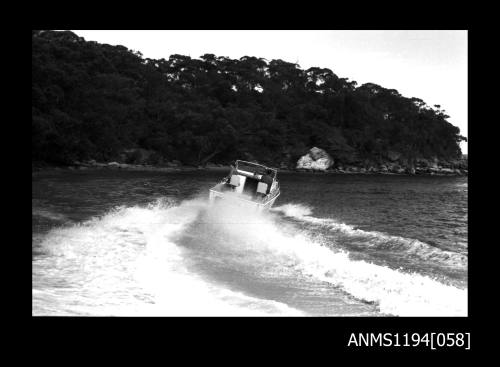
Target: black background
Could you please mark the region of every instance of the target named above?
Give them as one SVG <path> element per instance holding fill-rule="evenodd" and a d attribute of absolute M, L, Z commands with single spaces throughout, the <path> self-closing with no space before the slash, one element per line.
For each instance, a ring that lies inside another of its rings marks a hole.
<path fill-rule="evenodd" d="M 496 286 L 494 272 L 487 275 L 485 271 L 492 268 L 484 263 L 487 249 L 497 245 L 484 237 L 495 230 L 485 223 L 490 215 L 481 207 L 493 205 L 490 200 L 482 201 L 480 194 L 488 195 L 488 188 L 479 177 L 488 170 L 481 169 L 479 158 L 488 155 L 479 151 L 488 147 L 487 139 L 480 137 L 481 127 L 488 121 L 480 113 L 490 116 L 491 110 L 483 106 L 484 89 L 480 88 L 473 77 L 483 70 L 486 60 L 481 32 L 472 28 L 474 16 L 472 9 L 461 9 L 465 14 L 456 14 L 449 8 L 417 3 L 407 9 L 384 7 L 378 4 L 367 7 L 357 3 L 353 9 L 342 8 L 335 3 L 328 7 L 322 4 L 289 3 L 273 6 L 264 2 L 241 3 L 212 2 L 201 5 L 189 2 L 183 10 L 173 4 L 122 3 L 106 8 L 87 2 L 50 8 L 45 4 L 29 5 L 33 29 L 317 29 L 469 29 L 469 81 L 469 241 L 468 317 L 286 317 L 246 318 L 230 317 L 184 318 L 32 317 L 29 308 L 29 270 L 17 268 L 14 274 L 25 275 L 26 284 L 16 289 L 26 291 L 25 297 L 14 298 L 25 306 L 23 316 L 30 317 L 29 330 L 20 325 L 15 328 L 24 335 L 19 339 L 24 353 L 38 360 L 68 364 L 83 362 L 98 364 L 105 361 L 97 355 L 105 354 L 112 365 L 121 360 L 152 366 L 151 357 L 160 365 L 195 365 L 227 364 L 231 365 L 285 363 L 316 365 L 321 358 L 321 365 L 333 366 L 342 363 L 335 352 L 376 351 L 422 351 L 430 348 L 399 347 L 359 348 L 347 346 L 351 333 L 424 333 L 471 332 L 471 351 L 485 348 L 488 333 L 498 309 L 479 305 L 480 300 L 488 300 L 492 305 Z M 7 33 L 19 36 L 15 43 L 20 53 L 10 50 L 17 63 L 21 57 L 26 63 L 14 80 L 20 91 L 15 97 L 30 93 L 29 80 L 22 84 L 18 76 L 29 78 L 28 70 L 30 30 L 22 31 L 13 29 Z M 26 265 L 30 264 L 31 252 L 29 244 L 22 244 L 17 230 L 15 247 L 26 248 Z M 26 151 L 25 165 L 16 159 L 15 169 L 28 173 L 30 151 Z M 18 123 L 22 130 L 19 140 L 28 143 L 28 122 Z M 26 239 L 28 243 L 28 203 L 26 199 Z M 29 120 L 29 106 L 22 106 L 17 111 L 25 111 Z M 7 149 L 22 150 L 18 143 Z M 15 196 L 28 198 L 27 192 Z M 443 348 L 430 354 L 451 350 Z M 19 179 L 14 184 L 20 191 Z M 21 207 L 17 200 L 13 205 Z"/>

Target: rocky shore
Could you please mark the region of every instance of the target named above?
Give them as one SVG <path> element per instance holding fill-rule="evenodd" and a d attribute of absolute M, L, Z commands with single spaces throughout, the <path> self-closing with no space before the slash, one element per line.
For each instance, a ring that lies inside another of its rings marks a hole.
<path fill-rule="evenodd" d="M 84 163 L 67 166 L 52 166 L 34 167 L 31 172 L 64 171 L 103 170 L 151 171 L 164 172 L 180 172 L 205 170 L 226 172 L 231 168 L 227 165 L 217 164 L 209 164 L 204 167 L 198 167 L 181 165 L 173 167 L 172 166 L 124 164 L 115 162 L 103 163 L 96 162 L 95 164 Z M 468 175 L 468 170 L 464 169 L 456 169 L 439 167 L 435 168 L 429 168 L 417 167 L 413 173 L 412 172 L 393 165 L 388 165 L 380 167 L 371 167 L 367 168 L 347 165 L 336 168 L 330 168 L 326 170 L 315 170 L 299 168 L 290 168 L 282 167 L 278 172 L 304 172 L 320 174 L 326 174 L 330 173 L 341 174 L 372 174 L 427 175 Z"/>
<path fill-rule="evenodd" d="M 390 151 L 383 157 L 377 157 L 377 159 L 359 159 L 354 155 L 348 158 L 349 163 L 339 162 L 323 149 L 313 147 L 303 156 L 298 160 L 295 169 L 299 171 L 345 173 L 378 174 L 395 174 L 418 175 L 468 175 L 468 158 L 465 154 L 461 159 L 451 160 L 440 160 L 436 157 L 430 158 L 415 158 L 410 160 L 405 158 L 398 152 Z"/>
<path fill-rule="evenodd" d="M 32 167 L 32 172 L 60 171 L 63 170 L 71 171 L 94 170 L 116 170 L 139 171 L 149 171 L 172 172 L 188 171 L 207 170 L 216 170 L 225 171 L 229 170 L 229 166 L 221 165 L 208 165 L 205 167 L 200 167 L 181 165 L 162 165 L 140 164 L 130 164 L 114 162 L 97 162 L 93 161 L 87 162 L 80 162 L 76 161 L 71 165 L 64 166 L 40 165 Z"/>
<path fill-rule="evenodd" d="M 295 166 L 283 163 L 278 166 L 280 172 L 299 172 L 322 173 L 351 174 L 389 174 L 412 175 L 468 175 L 468 158 L 464 155 L 460 160 L 446 161 L 435 158 L 431 159 L 419 158 L 409 161 L 403 158 L 399 152 L 390 152 L 384 157 L 373 160 L 359 160 L 353 159 L 348 163 L 344 163 L 340 160 L 334 158 L 322 148 L 313 147 L 303 156 L 299 158 Z M 153 164 L 148 161 L 148 156 L 144 151 L 140 154 L 133 152 L 136 158 L 133 163 L 122 163 L 130 160 L 128 156 L 118 161 L 106 162 L 97 162 L 96 160 L 78 161 L 66 166 L 54 166 L 32 163 L 32 173 L 39 172 L 69 170 L 92 170 L 96 169 L 117 170 L 173 172 L 205 170 L 229 171 L 229 164 L 208 163 L 203 166 L 186 165 L 177 160 L 157 162 Z"/>

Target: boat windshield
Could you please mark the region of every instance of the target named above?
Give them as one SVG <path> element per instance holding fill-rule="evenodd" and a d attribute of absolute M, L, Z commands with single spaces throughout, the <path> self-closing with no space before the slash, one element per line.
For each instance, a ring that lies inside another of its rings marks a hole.
<path fill-rule="evenodd" d="M 254 173 L 262 175 L 269 174 L 270 172 L 271 177 L 275 178 L 276 176 L 276 171 L 274 170 L 261 165 L 249 162 L 241 161 L 236 161 L 236 169 L 243 171 Z"/>

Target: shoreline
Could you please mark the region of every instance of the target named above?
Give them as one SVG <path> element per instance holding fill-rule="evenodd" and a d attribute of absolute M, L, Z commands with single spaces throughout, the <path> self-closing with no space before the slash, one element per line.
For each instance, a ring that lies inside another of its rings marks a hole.
<path fill-rule="evenodd" d="M 32 176 L 49 173 L 64 172 L 95 171 L 137 171 L 142 172 L 146 171 L 155 172 L 175 173 L 180 172 L 211 171 L 216 172 L 228 172 L 231 166 L 217 165 L 212 165 L 204 167 L 197 167 L 184 165 L 172 166 L 139 165 L 127 164 L 122 164 L 98 163 L 96 164 L 81 164 L 66 166 L 46 166 L 32 167 Z M 334 174 L 351 175 L 355 174 L 364 175 L 383 175 L 406 176 L 436 176 L 440 177 L 447 176 L 468 176 L 468 172 L 424 172 L 417 170 L 413 173 L 403 172 L 374 171 L 358 170 L 349 170 L 329 169 L 325 171 L 320 170 L 292 169 L 278 169 L 278 173 L 298 173 L 322 175 L 329 174 Z"/>

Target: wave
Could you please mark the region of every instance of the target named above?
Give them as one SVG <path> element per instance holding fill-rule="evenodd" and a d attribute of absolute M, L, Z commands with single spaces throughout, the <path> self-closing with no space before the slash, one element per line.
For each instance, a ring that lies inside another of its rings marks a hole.
<path fill-rule="evenodd" d="M 273 315 L 306 315 L 304 311 L 289 304 L 278 294 L 273 297 L 257 297 L 243 287 L 235 288 L 209 277 L 193 265 L 196 254 L 205 267 L 214 265 L 207 261 L 211 258 L 235 270 L 229 277 L 251 275 L 277 282 L 303 278 L 330 285 L 332 290 L 339 289 L 347 296 L 376 305 L 382 314 L 409 316 L 465 316 L 467 312 L 467 291 L 450 286 L 424 275 L 403 272 L 363 261 L 351 260 L 347 252 L 334 250 L 309 237 L 308 233 L 298 231 L 273 213 L 251 213 L 229 207 L 208 207 L 206 201 L 192 200 L 176 204 L 172 202 L 158 202 L 148 207 L 120 207 L 105 215 L 80 224 L 51 230 L 40 243 L 45 253 L 33 259 L 33 314 L 152 315 L 233 315 L 250 316 Z M 306 216 L 311 215 L 303 207 L 289 207 L 297 215 Z M 188 247 L 188 238 L 202 248 Z"/>
<path fill-rule="evenodd" d="M 407 273 L 364 261 L 350 259 L 348 252 L 335 250 L 310 238 L 306 232 L 287 232 L 282 222 L 273 220 L 272 216 L 260 215 L 251 215 L 229 211 L 226 217 L 231 219 L 231 226 L 224 225 L 225 230 L 234 232 L 240 240 L 229 244 L 234 248 L 242 249 L 242 254 L 256 252 L 262 255 L 258 260 L 253 257 L 252 261 L 260 261 L 264 264 L 273 264 L 276 273 L 291 267 L 298 272 L 339 287 L 349 294 L 360 300 L 376 303 L 382 313 L 403 316 L 467 316 L 467 291 L 442 283 L 430 277 L 415 273 Z M 297 214 L 304 215 L 309 212 L 307 208 L 295 206 L 292 210 Z M 215 215 L 219 223 L 223 223 L 220 212 Z M 243 224 L 235 226 L 234 222 Z"/>
<path fill-rule="evenodd" d="M 347 224 L 338 222 L 332 219 L 326 218 L 318 218 L 311 216 L 312 212 L 311 208 L 307 206 L 299 204 L 287 204 L 274 208 L 273 211 L 281 213 L 287 217 L 312 224 L 328 228 L 331 231 L 336 231 L 348 236 L 357 238 L 357 244 L 361 244 L 369 248 L 373 248 L 389 250 L 397 250 L 402 251 L 407 255 L 415 256 L 423 260 L 435 262 L 444 265 L 454 267 L 466 267 L 468 263 L 468 257 L 466 254 L 443 250 L 418 240 L 404 237 L 388 235 L 377 231 L 367 231 L 359 229 Z"/>
<path fill-rule="evenodd" d="M 40 246 L 44 249 L 44 255 L 33 260 L 33 315 L 92 315 L 221 316 L 260 316 L 301 315 L 301 312 L 276 301 L 256 298 L 212 284 L 187 270 L 184 264 L 183 250 L 169 239 L 195 219 L 204 204 L 192 200 L 175 208 L 164 202 L 159 202 L 146 208 L 134 207 L 130 208 L 120 207 L 103 216 L 71 227 L 54 229 L 46 235 Z"/>

